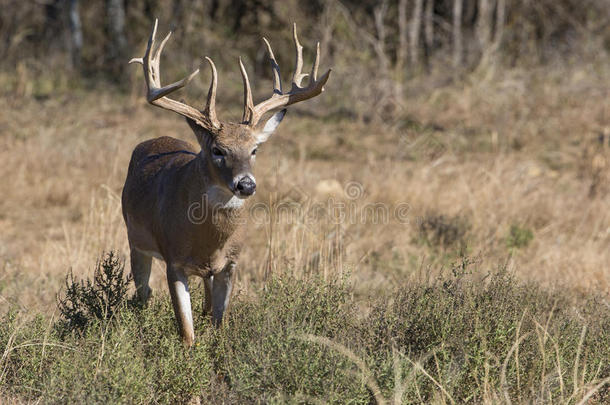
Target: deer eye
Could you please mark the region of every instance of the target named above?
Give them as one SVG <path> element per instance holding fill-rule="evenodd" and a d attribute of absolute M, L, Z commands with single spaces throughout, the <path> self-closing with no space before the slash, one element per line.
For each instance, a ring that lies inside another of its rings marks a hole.
<path fill-rule="evenodd" d="M 224 155 L 223 151 L 216 147 L 213 147 L 212 150 L 212 154 L 216 156 L 224 156 Z"/>
<path fill-rule="evenodd" d="M 257 149 L 255 149 L 251 152 L 252 156 L 255 156 L 257 152 Z"/>

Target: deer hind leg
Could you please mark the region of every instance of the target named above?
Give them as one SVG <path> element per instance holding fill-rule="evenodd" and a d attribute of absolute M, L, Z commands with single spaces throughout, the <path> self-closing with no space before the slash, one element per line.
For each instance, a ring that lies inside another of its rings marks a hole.
<path fill-rule="evenodd" d="M 194 331 L 190 296 L 187 277 L 183 270 L 168 263 L 167 268 L 167 279 L 171 298 L 176 318 L 178 322 L 181 335 L 184 344 L 189 347 L 194 343 Z"/>
<path fill-rule="evenodd" d="M 136 296 L 141 303 L 146 303 L 150 296 L 152 291 L 149 285 L 149 280 L 151 272 L 152 256 L 146 254 L 132 247 L 130 256 L 131 260 L 131 271 L 136 289 Z"/>
<path fill-rule="evenodd" d="M 213 323 L 218 327 L 221 323 L 225 312 L 229 304 L 230 296 L 233 284 L 233 276 L 235 265 L 235 263 L 231 262 L 224 267 L 222 271 L 214 275 L 212 287 L 212 317 Z"/>

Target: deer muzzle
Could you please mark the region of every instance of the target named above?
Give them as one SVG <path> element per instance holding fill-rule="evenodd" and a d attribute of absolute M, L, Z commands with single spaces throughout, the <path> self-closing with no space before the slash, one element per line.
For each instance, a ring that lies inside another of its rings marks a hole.
<path fill-rule="evenodd" d="M 237 196 L 242 198 L 246 198 L 254 194 L 256 189 L 256 184 L 254 178 L 249 175 L 245 175 L 235 180 L 234 185 L 234 192 Z"/>

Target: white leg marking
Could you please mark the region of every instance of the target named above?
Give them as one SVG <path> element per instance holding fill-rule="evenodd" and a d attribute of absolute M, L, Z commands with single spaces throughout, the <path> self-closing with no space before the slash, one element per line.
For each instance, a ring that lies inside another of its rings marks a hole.
<path fill-rule="evenodd" d="M 190 294 L 188 288 L 188 282 L 186 274 L 181 269 L 172 267 L 168 264 L 167 274 L 168 284 L 176 317 L 180 326 L 182 336 L 185 343 L 190 346 L 194 340 L 194 331 L 192 313 L 191 309 Z"/>
<path fill-rule="evenodd" d="M 175 286 L 175 288 L 177 297 L 182 315 L 187 322 L 192 326 L 193 322 L 191 307 L 191 303 L 186 276 L 182 276 Z"/>

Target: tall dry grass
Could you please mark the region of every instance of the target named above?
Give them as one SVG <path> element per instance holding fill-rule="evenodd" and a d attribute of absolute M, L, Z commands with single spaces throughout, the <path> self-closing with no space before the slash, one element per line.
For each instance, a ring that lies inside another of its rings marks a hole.
<path fill-rule="evenodd" d="M 506 262 L 519 276 L 552 284 L 559 283 L 578 290 L 610 291 L 610 195 L 607 189 L 609 151 L 607 138 L 600 138 L 610 123 L 610 75 L 607 60 L 535 70 L 498 70 L 492 65 L 450 85 L 439 85 L 433 77 L 408 83 L 405 108 L 396 121 L 365 123 L 331 115 L 313 116 L 292 111 L 278 133 L 262 148 L 257 165 L 260 191 L 252 202 L 267 208 L 254 212 L 247 241 L 239 265 L 237 289 L 246 293 L 276 273 L 333 275 L 349 271 L 355 279 L 357 293 L 367 295 L 403 280 L 429 277 L 428 268 L 439 268 L 464 254 L 478 257 L 484 267 Z M 83 275 L 103 250 L 117 249 L 127 255 L 126 235 L 120 211 L 120 194 L 131 150 L 138 142 L 164 134 L 195 142 L 183 120 L 146 105 L 142 97 L 105 93 L 72 92 L 45 98 L 0 98 L 0 190 L 0 299 L 4 308 L 11 302 L 27 308 L 52 311 L 66 271 L 71 268 L 75 275 Z M 153 288 L 164 290 L 164 270 L 156 261 L 152 280 Z M 343 207 L 349 219 L 337 221 L 337 206 Z M 338 96 L 342 90 L 330 83 L 326 92 Z M 389 215 L 375 217 L 375 206 Z"/>

